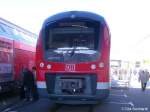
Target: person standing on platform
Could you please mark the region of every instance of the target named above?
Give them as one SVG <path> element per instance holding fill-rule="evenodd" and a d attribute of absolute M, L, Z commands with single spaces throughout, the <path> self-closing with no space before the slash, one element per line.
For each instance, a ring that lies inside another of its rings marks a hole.
<path fill-rule="evenodd" d="M 26 69 L 24 73 L 23 86 L 24 84 L 25 96 L 27 101 L 33 101 L 33 95 L 34 81 L 34 77 L 32 72 L 28 69 Z"/>
<path fill-rule="evenodd" d="M 33 100 L 35 101 L 39 99 L 39 96 L 37 88 L 36 79 L 36 67 L 32 67 L 32 72 L 34 77 L 34 81 L 33 92 Z"/>
<path fill-rule="evenodd" d="M 24 79 L 24 74 L 27 69 L 26 68 L 22 68 L 21 74 L 20 85 L 20 99 L 22 100 L 26 98 L 25 93 Z"/>
<path fill-rule="evenodd" d="M 139 73 L 139 82 L 141 82 L 141 87 L 142 91 L 145 91 L 147 83 L 149 79 L 149 72 L 146 70 L 140 70 Z"/>

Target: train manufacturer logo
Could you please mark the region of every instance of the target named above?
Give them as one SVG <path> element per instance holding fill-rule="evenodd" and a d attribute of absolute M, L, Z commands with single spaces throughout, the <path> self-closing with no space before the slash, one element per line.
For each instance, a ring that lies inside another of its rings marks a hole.
<path fill-rule="evenodd" d="M 65 67 L 65 71 L 75 71 L 75 64 L 66 64 Z"/>

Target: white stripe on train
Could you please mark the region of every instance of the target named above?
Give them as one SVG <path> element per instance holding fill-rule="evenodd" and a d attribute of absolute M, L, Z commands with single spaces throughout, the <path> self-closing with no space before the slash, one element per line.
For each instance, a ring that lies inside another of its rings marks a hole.
<path fill-rule="evenodd" d="M 109 89 L 110 87 L 110 83 L 108 82 L 98 82 L 97 85 L 97 89 Z M 37 87 L 43 89 L 41 88 L 46 88 L 46 83 L 43 81 L 37 81 Z"/>
<path fill-rule="evenodd" d="M 110 83 L 108 82 L 97 82 L 97 89 L 110 89 Z"/>

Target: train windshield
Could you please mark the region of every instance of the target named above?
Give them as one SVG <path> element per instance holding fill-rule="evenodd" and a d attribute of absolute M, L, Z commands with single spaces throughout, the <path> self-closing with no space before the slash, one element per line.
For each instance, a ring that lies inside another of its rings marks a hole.
<path fill-rule="evenodd" d="M 99 24 L 95 22 L 88 22 L 90 21 L 86 22 L 62 22 L 54 23 L 47 28 L 49 30 L 46 30 L 46 44 L 45 49 L 46 47 L 46 59 L 56 62 L 82 62 L 93 61 L 97 59 L 100 53 L 98 49 L 99 49 L 99 44 L 100 38 L 99 33 L 100 31 Z"/>

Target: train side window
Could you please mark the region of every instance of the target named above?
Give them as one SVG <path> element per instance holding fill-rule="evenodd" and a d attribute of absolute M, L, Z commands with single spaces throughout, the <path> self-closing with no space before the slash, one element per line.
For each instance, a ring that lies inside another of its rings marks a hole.
<path fill-rule="evenodd" d="M 19 35 L 19 32 L 15 29 L 13 29 L 14 36 L 15 35 Z"/>
<path fill-rule="evenodd" d="M 21 37 L 21 39 L 26 40 L 24 41 L 28 41 L 28 39 L 27 39 L 25 34 L 23 32 L 19 32 L 19 33 Z"/>
<path fill-rule="evenodd" d="M 1 23 L 0 24 L 0 32 L 6 32 Z"/>
<path fill-rule="evenodd" d="M 10 27 L 2 23 L 0 23 L 0 25 L 3 31 L 4 32 L 10 35 L 14 34 L 13 33 Z"/>
<path fill-rule="evenodd" d="M 6 27 L 9 34 L 14 35 L 13 30 L 11 27 L 7 26 Z"/>
<path fill-rule="evenodd" d="M 1 26 L 0 27 L 0 32 L 4 32 Z"/>

